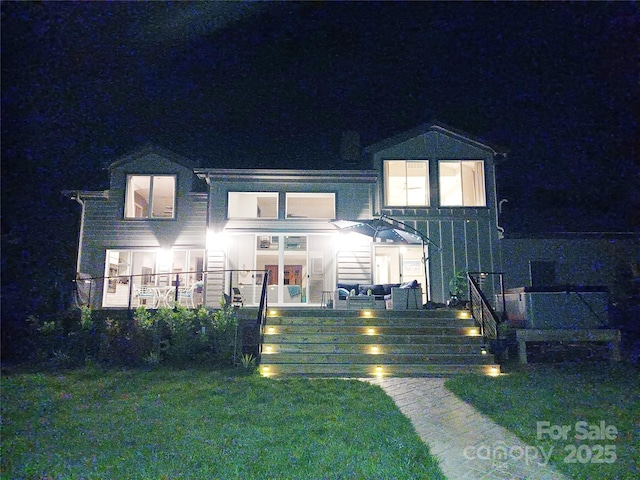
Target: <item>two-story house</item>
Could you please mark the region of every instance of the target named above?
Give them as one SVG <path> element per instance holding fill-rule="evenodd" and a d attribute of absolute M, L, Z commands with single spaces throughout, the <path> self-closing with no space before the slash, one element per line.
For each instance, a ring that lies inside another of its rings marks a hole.
<path fill-rule="evenodd" d="M 183 288 L 195 285 L 196 303 L 217 306 L 223 293 L 237 287 L 246 305 L 257 305 L 264 274 L 269 272 L 268 299 L 270 305 L 320 306 L 326 292 L 332 292 L 339 281 L 382 284 L 416 280 L 422 285 L 423 301 L 446 302 L 449 297 L 449 282 L 457 271 L 495 271 L 500 265 L 499 233 L 494 165 L 498 151 L 474 139 L 438 125 L 425 125 L 371 146 L 362 152 L 370 163 L 370 169 L 308 170 L 193 168 L 186 159 L 156 147 L 146 147 L 109 165 L 110 187 L 107 191 L 65 191 L 83 206 L 77 264 L 79 283 L 93 308 L 123 308 L 145 304 L 159 307 L 175 289 L 176 283 Z M 394 227 L 408 230 L 424 241 L 391 241 L 339 229 L 340 221 L 369 221 L 383 216 L 391 218 Z M 495 285 L 487 284 L 490 295 Z"/>

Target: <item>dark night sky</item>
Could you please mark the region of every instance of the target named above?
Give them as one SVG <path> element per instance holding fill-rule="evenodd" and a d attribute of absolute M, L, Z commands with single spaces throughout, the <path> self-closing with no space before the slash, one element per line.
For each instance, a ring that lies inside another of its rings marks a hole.
<path fill-rule="evenodd" d="M 358 130 L 365 146 L 433 119 L 509 150 L 509 161 L 499 166 L 499 198 L 508 198 L 502 222 L 509 232 L 632 230 L 638 209 L 638 33 L 640 26 L 638 7 L 631 2 L 537 3 L 422 3 L 282 3 L 2 2 L 2 193 L 3 289 L 8 288 L 6 277 L 16 269 L 30 270 L 73 269 L 79 208 L 59 195 L 61 189 L 100 189 L 106 186 L 105 165 L 149 141 L 207 166 L 321 168 L 337 164 L 340 136 L 344 130 Z"/>

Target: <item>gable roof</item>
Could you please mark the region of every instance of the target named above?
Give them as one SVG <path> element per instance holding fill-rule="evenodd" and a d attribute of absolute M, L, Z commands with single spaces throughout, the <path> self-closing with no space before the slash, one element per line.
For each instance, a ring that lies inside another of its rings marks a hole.
<path fill-rule="evenodd" d="M 396 145 L 429 132 L 437 132 L 448 136 L 473 146 L 487 151 L 495 155 L 506 155 L 507 151 L 489 144 L 458 130 L 455 130 L 440 123 L 426 123 L 419 126 L 399 134 L 393 136 L 371 145 L 364 149 L 365 154 L 369 155 Z"/>
<path fill-rule="evenodd" d="M 155 154 L 175 163 L 192 170 L 197 166 L 193 161 L 168 150 L 162 148 L 153 144 L 149 143 L 119 158 L 110 164 L 107 168 L 110 171 L 122 165 L 136 160 L 151 154 Z"/>

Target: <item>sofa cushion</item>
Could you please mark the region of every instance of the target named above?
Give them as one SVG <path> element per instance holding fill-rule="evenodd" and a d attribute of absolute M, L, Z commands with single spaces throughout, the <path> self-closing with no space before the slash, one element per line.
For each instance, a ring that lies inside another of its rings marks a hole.
<path fill-rule="evenodd" d="M 355 293 L 358 294 L 359 290 L 359 285 L 357 284 L 337 283 L 337 287 L 338 289 L 343 288 L 350 292 L 355 289 Z"/>
<path fill-rule="evenodd" d="M 413 289 L 418 288 L 419 285 L 417 280 L 413 280 L 413 281 L 402 283 L 399 288 L 408 288 Z"/>
<path fill-rule="evenodd" d="M 390 295 L 391 293 L 391 289 L 397 287 L 401 286 L 400 285 L 399 283 L 395 283 L 393 284 L 384 284 L 383 283 L 384 295 Z"/>
<path fill-rule="evenodd" d="M 382 297 L 385 293 L 383 285 L 367 284 L 361 284 L 359 287 L 359 295 L 368 295 L 368 291 L 371 290 L 371 295 L 376 296 Z"/>
<path fill-rule="evenodd" d="M 337 289 L 339 299 L 343 300 L 347 298 L 350 294 L 350 291 L 345 288 L 340 287 L 340 288 Z"/>

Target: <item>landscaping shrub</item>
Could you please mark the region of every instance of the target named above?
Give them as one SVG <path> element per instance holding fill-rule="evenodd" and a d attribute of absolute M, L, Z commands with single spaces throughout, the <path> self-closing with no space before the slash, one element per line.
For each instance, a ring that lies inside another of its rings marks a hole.
<path fill-rule="evenodd" d="M 33 347 L 27 360 L 40 366 L 69 367 L 85 365 L 93 363 L 111 365 L 133 366 L 147 364 L 167 363 L 181 366 L 206 363 L 235 364 L 238 348 L 238 335 L 236 310 L 223 305 L 220 309 L 202 308 L 196 311 L 177 306 L 149 311 L 142 306 L 133 312 L 115 312 L 108 316 L 98 315 L 87 308 L 66 312 L 54 320 L 43 321 L 33 316 L 28 319 L 30 335 Z"/>

